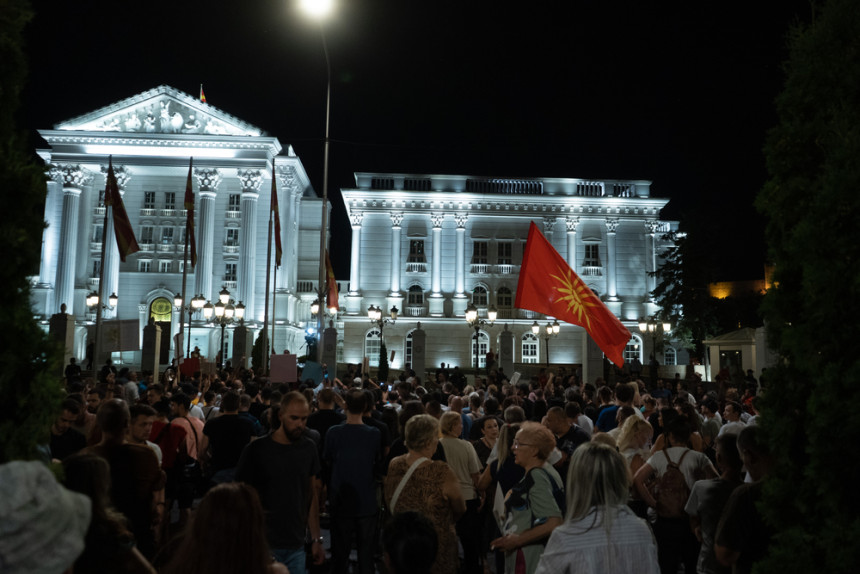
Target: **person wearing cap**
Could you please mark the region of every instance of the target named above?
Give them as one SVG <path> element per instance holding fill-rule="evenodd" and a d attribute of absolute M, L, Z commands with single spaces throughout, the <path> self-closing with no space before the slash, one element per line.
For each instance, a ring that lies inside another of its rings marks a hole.
<path fill-rule="evenodd" d="M 69 570 L 85 548 L 85 536 L 91 520 L 92 511 L 90 499 L 85 495 L 70 491 L 58 483 L 53 474 L 42 463 L 35 461 L 13 461 L 0 466 L 0 483 L 3 487 L 3 494 L 0 498 L 0 572 L 7 574 L 55 574 Z"/>

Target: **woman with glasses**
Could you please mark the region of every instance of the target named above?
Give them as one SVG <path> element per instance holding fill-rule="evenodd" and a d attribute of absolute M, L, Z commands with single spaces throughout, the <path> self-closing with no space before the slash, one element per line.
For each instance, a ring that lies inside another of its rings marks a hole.
<path fill-rule="evenodd" d="M 506 496 L 505 504 L 507 515 L 503 536 L 492 541 L 491 547 L 505 552 L 505 573 L 534 573 L 548 537 L 554 529 L 562 523 L 563 481 L 551 465 L 545 464 L 555 445 L 555 438 L 548 429 L 537 423 L 526 422 L 522 426 L 514 440 L 512 447 L 516 464 L 524 469 L 526 475 Z"/>

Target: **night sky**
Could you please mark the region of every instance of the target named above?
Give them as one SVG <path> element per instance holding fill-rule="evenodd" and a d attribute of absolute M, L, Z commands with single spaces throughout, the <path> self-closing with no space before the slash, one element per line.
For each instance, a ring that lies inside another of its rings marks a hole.
<path fill-rule="evenodd" d="M 776 122 L 773 102 L 781 87 L 789 25 L 810 19 L 808 1 L 532 1 L 527 3 L 436 0 L 339 0 L 339 10 L 324 27 L 332 64 L 331 156 L 329 193 L 334 206 L 332 235 L 343 245 L 351 239 L 338 188 L 354 186 L 353 171 L 380 171 L 510 177 L 640 178 L 653 180 L 652 196 L 672 198 L 662 217 L 676 220 L 693 211 L 711 223 L 706 232 L 721 238 L 710 262 L 725 280 L 760 278 L 764 261 L 763 222 L 751 205 L 767 176 L 762 151 L 766 130 Z M 23 122 L 30 130 L 45 128 L 165 83 L 196 97 L 202 82 L 208 103 L 257 126 L 295 148 L 317 190 L 321 190 L 326 74 L 319 27 L 297 12 L 294 0 L 185 0 L 137 2 L 33 0 L 36 16 L 28 31 L 30 67 Z M 332 253 L 338 277 L 348 277 L 349 249 Z"/>

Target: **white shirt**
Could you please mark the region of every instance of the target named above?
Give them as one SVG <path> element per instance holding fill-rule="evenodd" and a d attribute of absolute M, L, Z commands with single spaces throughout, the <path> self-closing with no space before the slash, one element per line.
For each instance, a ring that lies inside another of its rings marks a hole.
<path fill-rule="evenodd" d="M 567 521 L 553 531 L 534 574 L 598 574 L 613 573 L 656 574 L 660 572 L 657 560 L 657 547 L 653 536 L 645 521 L 637 517 L 625 505 L 611 509 L 617 514 L 611 525 L 611 530 L 608 534 L 602 524 L 603 511 L 595 508 L 584 518 L 573 521 Z"/>
<path fill-rule="evenodd" d="M 593 433 L 594 425 L 592 420 L 587 416 L 583 414 L 580 414 L 575 423 L 585 430 L 590 437 Z"/>
<path fill-rule="evenodd" d="M 717 436 L 721 436 L 725 434 L 739 434 L 743 429 L 746 425 L 742 422 L 739 421 L 735 422 L 729 422 L 722 426 Z"/>

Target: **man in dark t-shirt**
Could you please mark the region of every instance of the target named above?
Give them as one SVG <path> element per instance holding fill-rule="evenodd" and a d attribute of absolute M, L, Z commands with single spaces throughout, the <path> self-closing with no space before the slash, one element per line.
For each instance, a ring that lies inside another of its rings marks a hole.
<path fill-rule="evenodd" d="M 380 430 L 362 423 L 362 415 L 365 410 L 365 394 L 359 389 L 351 389 L 345 396 L 347 411 L 346 423 L 329 428 L 325 443 L 323 458 L 332 471 L 329 486 L 329 497 L 332 520 L 331 524 L 333 572 L 348 572 L 350 549 L 355 538 L 358 555 L 358 573 L 363 574 L 373 574 L 374 537 L 378 513 L 374 472 L 376 464 L 381 458 Z"/>
<path fill-rule="evenodd" d="M 312 538 L 312 550 L 315 564 L 322 564 L 325 555 L 320 534 L 318 501 L 320 464 L 317 448 L 313 442 L 303 435 L 310 410 L 306 399 L 301 393 L 291 392 L 283 397 L 279 411 L 280 427 L 272 434 L 252 442 L 243 450 L 236 472 L 236 480 L 253 486 L 258 492 L 266 517 L 267 535 L 272 554 L 294 574 L 305 574 L 305 553 L 304 549 L 305 531 L 309 528 Z"/>
<path fill-rule="evenodd" d="M 211 481 L 217 484 L 232 481 L 235 474 L 235 469 L 243 450 L 255 435 L 253 424 L 247 419 L 238 416 L 239 402 L 239 394 L 232 390 L 225 393 L 222 399 L 219 416 L 211 418 L 204 426 L 203 432 L 209 439 L 209 446 L 211 454 L 210 465 L 212 473 Z"/>
<path fill-rule="evenodd" d="M 559 407 L 551 407 L 546 416 L 545 425 L 553 434 L 556 438 L 556 445 L 562 454 L 562 458 L 554 466 L 561 476 L 566 477 L 569 463 L 571 457 L 578 446 L 590 440 L 590 436 L 582 428 L 568 420 L 563 409 Z"/>
<path fill-rule="evenodd" d="M 323 388 L 317 395 L 319 410 L 309 416 L 307 426 L 319 432 L 323 446 L 325 445 L 325 438 L 328 430 L 333 426 L 343 423 L 346 417 L 335 410 L 335 394 L 333 390 L 329 388 Z"/>
<path fill-rule="evenodd" d="M 65 399 L 62 404 L 62 410 L 60 415 L 55 421 L 51 428 L 50 445 L 51 457 L 61 461 L 69 456 L 78 452 L 87 446 L 86 436 L 71 427 L 83 410 L 82 405 L 73 399 Z"/>

